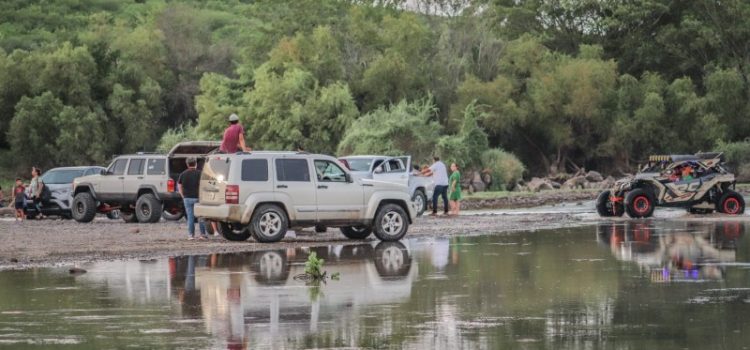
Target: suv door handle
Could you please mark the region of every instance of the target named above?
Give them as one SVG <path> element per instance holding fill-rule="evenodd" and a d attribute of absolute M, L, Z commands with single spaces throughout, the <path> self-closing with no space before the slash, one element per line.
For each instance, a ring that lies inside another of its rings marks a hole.
<path fill-rule="evenodd" d="M 316 188 L 321 189 L 326 189 L 329 187 L 325 185 L 320 185 Z"/>
<path fill-rule="evenodd" d="M 276 188 L 288 188 L 288 186 L 286 185 L 277 185 Z"/>
<path fill-rule="evenodd" d="M 362 184 L 363 187 L 373 187 L 373 184 Z"/>
<path fill-rule="evenodd" d="M 139 176 L 139 177 L 136 178 L 138 179 L 143 179 L 144 177 L 143 176 Z"/>
<path fill-rule="evenodd" d="M 120 176 L 120 177 L 117 178 L 119 179 L 124 179 L 125 177 L 124 176 Z"/>

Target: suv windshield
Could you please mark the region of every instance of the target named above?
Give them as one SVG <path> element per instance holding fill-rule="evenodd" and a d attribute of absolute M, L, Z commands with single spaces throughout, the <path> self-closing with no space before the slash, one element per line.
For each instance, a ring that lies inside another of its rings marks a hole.
<path fill-rule="evenodd" d="M 75 178 L 83 175 L 84 171 L 83 169 L 73 169 L 69 170 L 53 170 L 49 171 L 42 176 L 42 181 L 46 184 L 68 184 L 72 183 Z"/>
<path fill-rule="evenodd" d="M 347 159 L 348 164 L 351 171 L 360 172 L 368 172 L 370 171 L 373 160 L 372 158 L 368 159 Z"/>

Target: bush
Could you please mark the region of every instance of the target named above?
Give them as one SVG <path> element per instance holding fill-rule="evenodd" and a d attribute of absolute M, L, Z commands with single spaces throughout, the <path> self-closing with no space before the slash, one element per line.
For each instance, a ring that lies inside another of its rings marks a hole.
<path fill-rule="evenodd" d="M 522 162 L 514 155 L 498 148 L 485 151 L 481 156 L 482 163 L 492 176 L 492 181 L 491 190 L 513 189 L 517 181 L 521 179 L 526 169 Z"/>
<path fill-rule="evenodd" d="M 729 170 L 734 172 L 739 182 L 750 182 L 750 140 L 743 141 L 730 143 L 719 142 L 716 148 L 716 151 L 723 152 L 726 166 Z"/>

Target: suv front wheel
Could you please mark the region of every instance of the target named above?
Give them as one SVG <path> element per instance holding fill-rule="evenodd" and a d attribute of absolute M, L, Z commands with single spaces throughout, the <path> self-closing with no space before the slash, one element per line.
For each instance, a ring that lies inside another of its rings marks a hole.
<path fill-rule="evenodd" d="M 377 238 L 383 241 L 398 241 L 406 234 L 409 224 L 407 215 L 403 208 L 395 204 L 386 204 L 380 208 L 375 218 L 374 227 L 374 232 Z"/>
<path fill-rule="evenodd" d="M 97 209 L 96 202 L 89 192 L 82 192 L 77 194 L 74 198 L 71 210 L 71 213 L 74 219 L 78 222 L 91 222 L 94 218 L 96 214 Z"/>
<path fill-rule="evenodd" d="M 135 213 L 139 222 L 144 223 L 155 223 L 159 221 L 162 215 L 162 205 L 158 199 L 154 195 L 150 193 L 146 193 L 137 198 L 135 209 Z"/>
<path fill-rule="evenodd" d="M 277 242 L 283 239 L 288 229 L 288 220 L 285 212 L 276 205 L 263 205 L 256 209 L 250 222 L 252 235 L 257 241 L 263 243 L 270 243 Z"/>

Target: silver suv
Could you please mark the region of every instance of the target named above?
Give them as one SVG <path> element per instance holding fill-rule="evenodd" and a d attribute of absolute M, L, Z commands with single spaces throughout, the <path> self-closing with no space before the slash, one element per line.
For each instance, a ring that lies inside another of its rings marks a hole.
<path fill-rule="evenodd" d="M 107 213 L 117 209 L 125 222 L 155 223 L 159 221 L 164 211 L 177 212 L 182 211 L 182 199 L 177 190 L 177 181 L 179 176 L 186 168 L 186 158 L 191 157 L 198 158 L 199 168 L 203 163 L 206 155 L 218 149 L 220 143 L 211 141 L 194 141 L 177 144 L 168 154 L 155 154 L 141 153 L 116 157 L 107 169 L 98 174 L 76 178 L 73 185 L 72 217 L 79 222 L 91 222 L 97 213 Z"/>
<path fill-rule="evenodd" d="M 252 235 L 258 242 L 276 242 L 282 239 L 289 228 L 296 229 L 316 226 L 339 227 L 344 235 L 351 239 L 366 239 L 372 232 L 382 241 L 393 241 L 402 239 L 416 215 L 407 187 L 400 184 L 369 179 L 354 179 L 349 171 L 335 157 L 294 152 L 254 152 L 227 155 L 217 154 L 208 157 L 202 173 L 200 189 L 200 200 L 195 209 L 196 216 L 219 222 L 220 233 L 228 240 L 245 241 Z"/>

